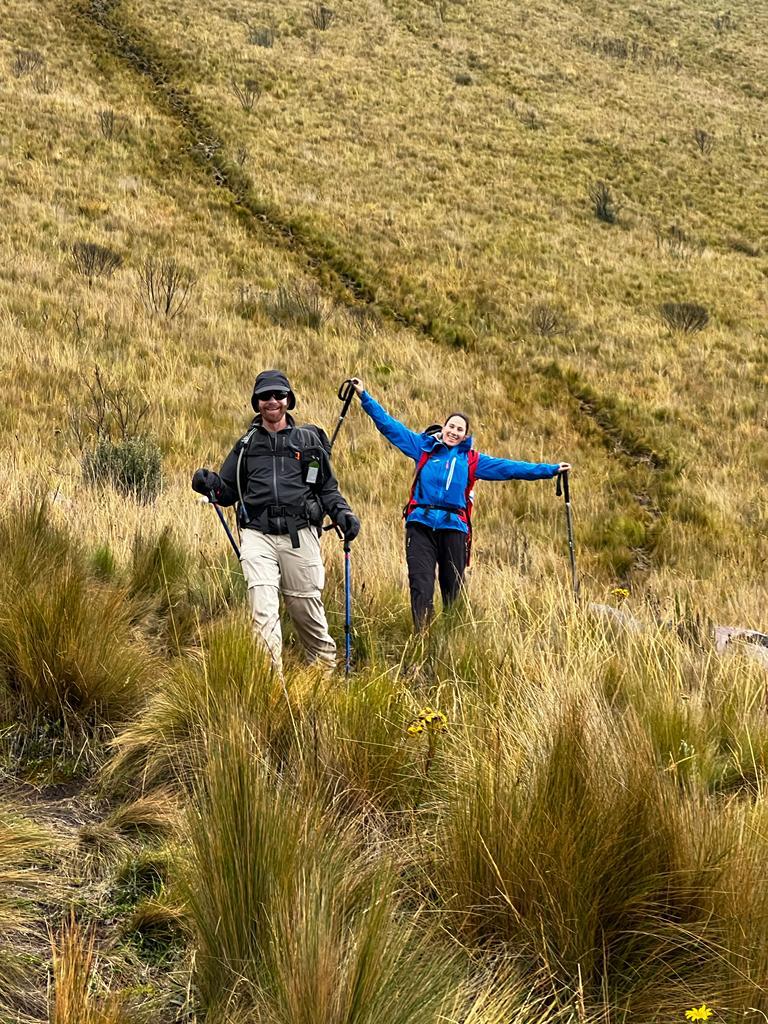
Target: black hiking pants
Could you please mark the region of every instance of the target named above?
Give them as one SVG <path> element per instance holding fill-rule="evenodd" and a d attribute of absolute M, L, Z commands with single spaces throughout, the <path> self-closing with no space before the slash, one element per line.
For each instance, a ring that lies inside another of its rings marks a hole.
<path fill-rule="evenodd" d="M 448 607 L 457 599 L 463 582 L 467 559 L 467 535 L 461 531 L 446 529 L 436 530 L 417 523 L 408 523 L 406 527 L 406 554 L 413 621 L 417 630 L 425 627 L 431 619 L 434 611 L 433 599 L 436 569 L 444 608 Z"/>

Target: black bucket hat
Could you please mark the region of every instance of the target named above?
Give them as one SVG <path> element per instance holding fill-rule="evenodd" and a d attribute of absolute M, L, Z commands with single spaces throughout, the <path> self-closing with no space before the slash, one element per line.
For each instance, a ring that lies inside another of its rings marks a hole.
<path fill-rule="evenodd" d="M 281 390 L 288 392 L 288 410 L 295 408 L 296 400 L 288 379 L 285 374 L 277 370 L 268 370 L 260 373 L 257 377 L 254 385 L 251 403 L 255 412 L 259 413 L 258 396 L 267 392 Z"/>

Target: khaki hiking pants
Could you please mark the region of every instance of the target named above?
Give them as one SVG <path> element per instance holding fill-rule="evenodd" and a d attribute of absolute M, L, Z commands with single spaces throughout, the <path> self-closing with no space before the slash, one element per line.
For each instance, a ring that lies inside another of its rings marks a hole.
<path fill-rule="evenodd" d="M 251 529 L 242 531 L 241 550 L 241 564 L 248 587 L 248 597 L 256 634 L 264 641 L 277 671 L 282 672 L 282 637 L 279 609 L 279 596 L 282 592 L 286 609 L 305 648 L 308 660 L 332 668 L 336 666 L 336 645 L 329 632 L 321 595 L 324 584 L 324 573 L 319 540 L 314 529 L 305 528 L 298 531 L 301 547 L 294 549 L 289 535 L 267 535 Z"/>

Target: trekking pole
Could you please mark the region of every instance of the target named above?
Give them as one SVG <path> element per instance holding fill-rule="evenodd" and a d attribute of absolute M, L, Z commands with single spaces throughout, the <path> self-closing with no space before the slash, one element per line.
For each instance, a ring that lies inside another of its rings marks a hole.
<path fill-rule="evenodd" d="M 239 562 L 241 555 L 240 550 L 220 507 L 211 497 L 203 496 L 199 499 L 201 503 L 208 503 L 213 507 L 226 534 L 230 544 Z"/>
<path fill-rule="evenodd" d="M 570 498 L 568 469 L 557 474 L 556 497 L 564 496 L 568 542 L 573 593 L 575 602 L 579 603 L 579 581 L 577 576 L 571 507 Z"/>
<path fill-rule="evenodd" d="M 330 442 L 331 450 L 341 427 L 346 417 L 347 413 L 355 395 L 355 389 L 352 383 L 351 379 L 346 379 L 341 384 L 338 391 L 338 397 L 343 403 L 341 412 L 332 436 Z"/>
<path fill-rule="evenodd" d="M 344 540 L 343 548 L 344 554 L 345 610 L 345 675 L 349 676 L 351 669 L 351 627 L 352 623 L 351 602 L 351 542 Z M 324 532 L 333 530 L 340 538 L 344 539 L 342 531 L 337 524 L 332 523 L 323 527 Z"/>
<path fill-rule="evenodd" d="M 345 541 L 344 546 L 345 574 L 345 675 L 349 676 L 351 669 L 351 566 L 350 543 Z"/>

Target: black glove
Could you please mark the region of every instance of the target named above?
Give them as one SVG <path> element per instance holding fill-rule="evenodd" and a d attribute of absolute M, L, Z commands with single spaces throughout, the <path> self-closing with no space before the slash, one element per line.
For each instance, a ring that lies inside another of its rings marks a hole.
<path fill-rule="evenodd" d="M 195 471 L 192 478 L 192 488 L 199 493 L 207 497 L 212 497 L 217 499 L 221 496 L 223 485 L 219 474 L 206 468 L 202 468 Z"/>
<path fill-rule="evenodd" d="M 344 536 L 344 540 L 348 543 L 352 542 L 357 536 L 360 530 L 360 522 L 350 511 L 339 513 L 335 524 L 341 529 Z"/>

